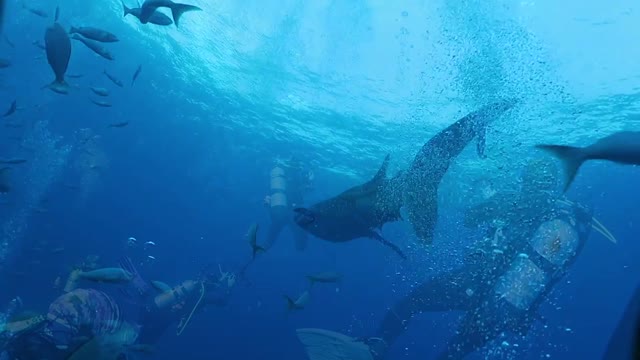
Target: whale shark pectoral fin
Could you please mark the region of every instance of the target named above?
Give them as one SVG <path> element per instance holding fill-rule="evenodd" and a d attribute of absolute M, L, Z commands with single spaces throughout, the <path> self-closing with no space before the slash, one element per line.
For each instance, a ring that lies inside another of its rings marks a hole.
<path fill-rule="evenodd" d="M 401 249 L 396 245 L 383 238 L 381 235 L 376 232 L 371 230 L 368 236 L 378 241 L 395 251 L 403 260 L 407 260 L 407 257 Z"/>

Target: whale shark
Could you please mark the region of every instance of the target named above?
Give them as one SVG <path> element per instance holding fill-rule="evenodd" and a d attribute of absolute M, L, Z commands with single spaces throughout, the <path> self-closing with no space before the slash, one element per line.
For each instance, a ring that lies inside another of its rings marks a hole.
<path fill-rule="evenodd" d="M 384 224 L 401 220 L 400 210 L 404 206 L 408 218 L 418 238 L 429 245 L 433 240 L 433 234 L 438 214 L 437 193 L 439 184 L 450 166 L 456 158 L 473 139 L 477 137 L 479 142 L 477 149 L 480 156 L 484 156 L 485 133 L 489 124 L 510 109 L 516 104 L 516 100 L 508 99 L 487 105 L 467 115 L 441 131 L 428 141 L 416 155 L 409 168 L 392 178 L 387 178 L 386 174 L 389 161 L 388 154 L 374 177 L 365 183 L 351 188 L 334 197 L 322 201 L 305 208 L 294 208 L 294 220 L 298 226 L 320 239 L 332 242 L 345 242 L 360 238 L 368 238 L 376 240 L 391 248 L 402 257 L 406 258 L 403 252 L 394 244 L 383 238 L 380 232 Z"/>

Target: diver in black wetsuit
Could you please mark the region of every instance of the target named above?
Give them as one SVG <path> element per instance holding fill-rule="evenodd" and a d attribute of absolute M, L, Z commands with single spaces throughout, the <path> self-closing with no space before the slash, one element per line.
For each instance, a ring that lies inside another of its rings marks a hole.
<path fill-rule="evenodd" d="M 285 227 L 289 227 L 294 238 L 296 250 L 301 251 L 305 250 L 307 245 L 307 233 L 294 223 L 292 208 L 303 206 L 305 193 L 311 188 L 313 179 L 313 173 L 304 169 L 302 163 L 295 156 L 285 163 L 274 166 L 270 173 L 270 195 L 265 198 L 265 205 L 269 207 L 269 211 L 271 222 L 265 241 L 262 247 L 267 250 L 273 246 L 282 231 Z"/>
<path fill-rule="evenodd" d="M 462 268 L 436 276 L 423 284 L 397 303 L 387 314 L 374 337 L 357 340 L 339 334 L 317 329 L 300 329 L 297 334 L 306 347 L 311 360 L 321 359 L 320 354 L 334 351 L 335 357 L 321 358 L 334 360 L 348 354 L 350 359 L 384 359 L 389 346 L 406 330 L 408 323 L 414 315 L 424 312 L 461 310 L 466 312 L 456 336 L 450 340 L 440 359 L 459 359 L 479 349 L 505 331 L 526 332 L 530 324 L 538 318 L 537 308 L 557 281 L 563 276 L 580 253 L 592 227 L 592 215 L 582 207 L 550 195 L 557 186 L 557 171 L 548 163 L 534 162 L 523 171 L 523 186 L 519 193 L 500 193 L 470 210 L 464 219 L 467 226 L 489 226 L 488 235 L 471 254 Z M 331 350 L 324 345 L 333 344 Z"/>

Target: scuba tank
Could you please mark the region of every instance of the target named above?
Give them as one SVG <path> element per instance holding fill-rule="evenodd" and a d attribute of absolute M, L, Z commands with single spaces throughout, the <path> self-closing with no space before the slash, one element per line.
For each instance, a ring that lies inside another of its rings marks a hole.
<path fill-rule="evenodd" d="M 270 199 L 270 204 L 271 208 L 278 207 L 287 207 L 288 205 L 286 193 L 287 189 L 287 183 L 285 175 L 285 171 L 281 166 L 276 166 L 271 170 L 270 177 L 270 188 L 271 192 Z"/>
<path fill-rule="evenodd" d="M 189 297 L 198 287 L 199 282 L 191 280 L 187 280 L 170 290 L 158 295 L 154 298 L 154 302 L 158 309 L 164 309 L 177 304 Z"/>
<path fill-rule="evenodd" d="M 495 290 L 498 295 L 520 310 L 528 310 L 539 297 L 557 278 L 563 274 L 566 267 L 575 257 L 581 245 L 580 237 L 576 229 L 567 221 L 555 218 L 540 225 L 529 242 L 528 252 L 520 253 L 512 263 L 510 268 L 498 279 Z"/>

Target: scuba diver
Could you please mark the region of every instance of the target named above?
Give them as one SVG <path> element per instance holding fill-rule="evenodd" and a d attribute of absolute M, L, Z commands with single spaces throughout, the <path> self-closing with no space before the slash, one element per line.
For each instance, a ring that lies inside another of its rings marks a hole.
<path fill-rule="evenodd" d="M 307 233 L 293 222 L 293 208 L 302 206 L 304 202 L 304 194 L 312 188 L 312 182 L 314 178 L 313 172 L 305 170 L 299 159 L 293 157 L 287 161 L 273 167 L 270 172 L 270 195 L 266 196 L 264 201 L 265 205 L 269 207 L 269 211 L 271 222 L 263 249 L 268 250 L 273 246 L 285 226 L 291 228 L 295 243 L 295 248 L 299 251 L 303 251 L 307 245 Z"/>
<path fill-rule="evenodd" d="M 3 330 L 10 335 L 0 356 L 0 360 L 29 359 L 46 359 L 50 360 L 98 358 L 100 354 L 109 354 L 115 359 L 126 359 L 126 354 L 133 352 L 148 352 L 172 324 L 178 323 L 176 335 L 180 335 L 185 329 L 196 312 L 208 305 L 224 306 L 235 283 L 235 275 L 221 272 L 219 277 L 206 274 L 195 280 L 187 280 L 172 288 L 162 283 L 144 281 L 128 259 L 124 259 L 118 271 L 124 270 L 128 275 L 125 297 L 117 297 L 93 288 L 67 288 L 70 290 L 53 301 L 50 305 L 46 315 L 38 315 L 9 322 Z M 107 271 L 112 269 L 101 269 L 105 282 L 114 282 L 115 277 Z M 72 283 L 77 282 L 77 273 L 72 273 Z"/>
<path fill-rule="evenodd" d="M 458 330 L 438 359 L 460 359 L 481 348 L 504 332 L 512 332 L 524 335 L 535 321 L 540 319 L 537 310 L 554 286 L 567 272 L 583 248 L 592 228 L 598 231 L 614 243 L 615 239 L 584 207 L 553 195 L 558 192 L 557 170 L 551 162 L 533 161 L 522 171 L 522 188 L 517 192 L 500 192 L 465 213 L 465 227 L 487 227 L 487 235 L 467 257 L 464 267 L 434 277 L 421 285 L 394 305 L 388 312 L 374 336 L 360 339 L 354 339 L 344 335 L 320 329 L 298 329 L 298 337 L 305 346 L 311 360 L 336 360 L 345 358 L 361 360 L 385 360 L 388 349 L 405 330 L 413 316 L 425 312 L 466 311 Z"/>

